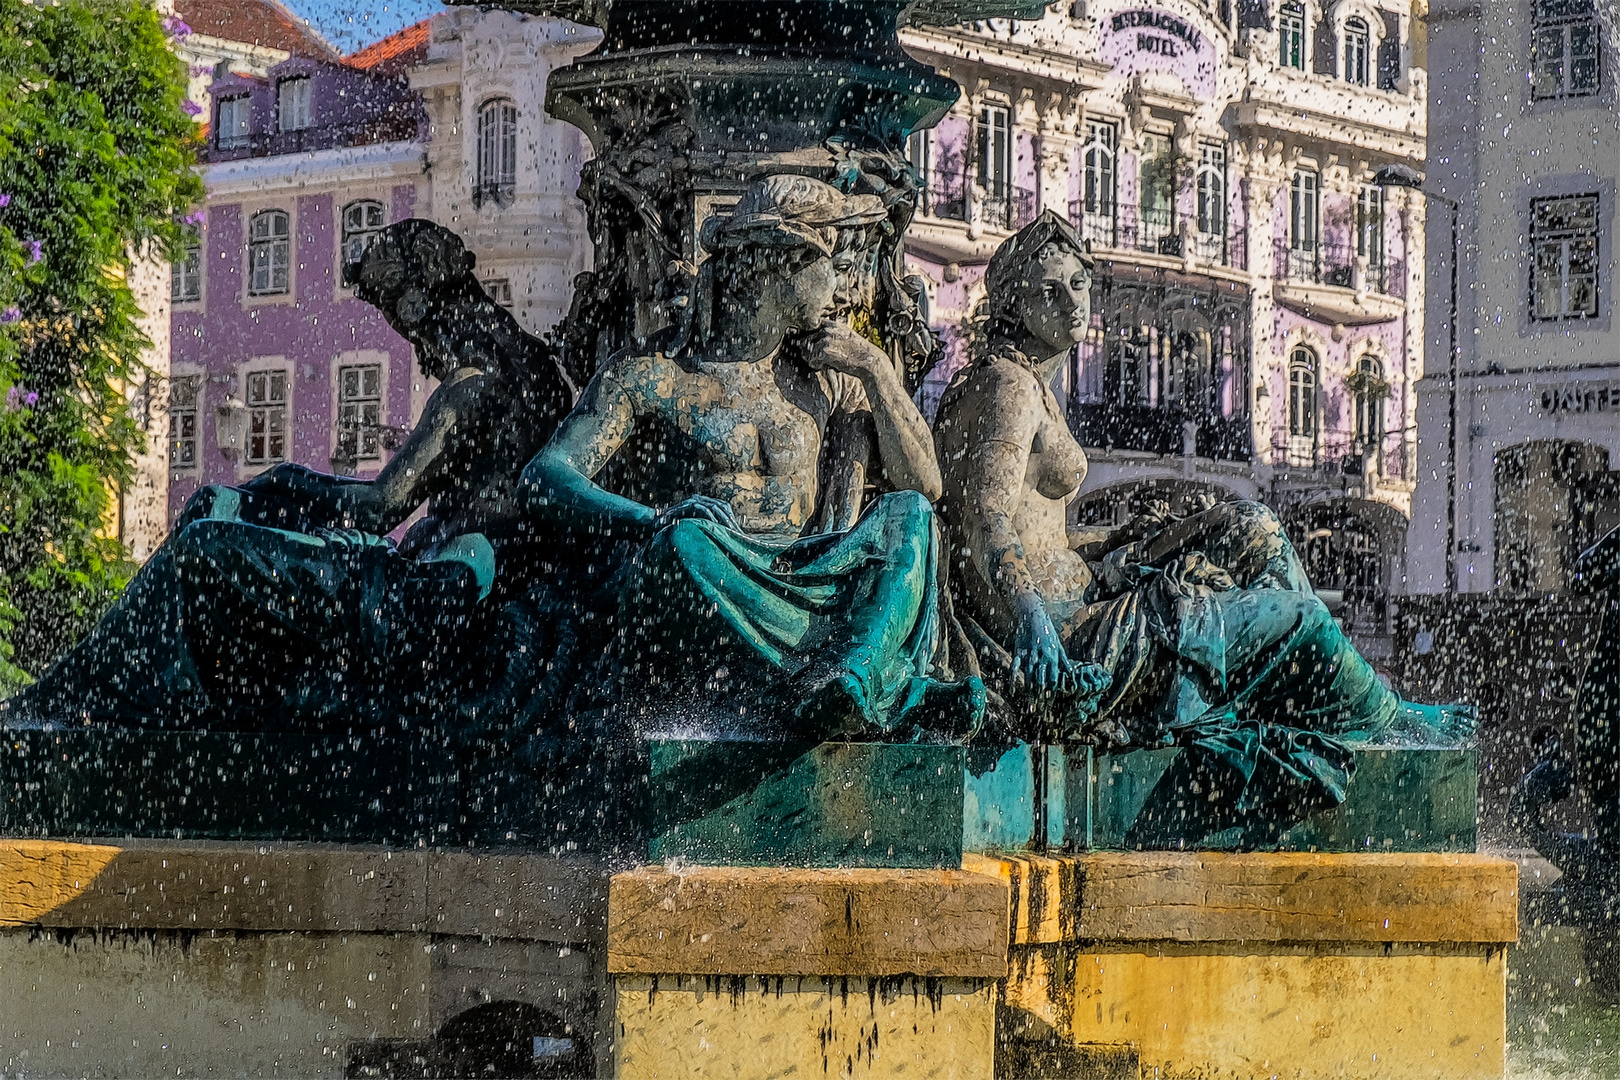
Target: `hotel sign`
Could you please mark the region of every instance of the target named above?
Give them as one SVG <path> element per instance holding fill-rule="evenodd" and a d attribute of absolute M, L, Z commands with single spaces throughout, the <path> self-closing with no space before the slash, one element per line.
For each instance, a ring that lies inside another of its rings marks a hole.
<path fill-rule="evenodd" d="M 1541 410 L 1550 414 L 1575 414 L 1620 413 L 1620 383 L 1575 382 L 1535 387 L 1534 398 Z"/>
<path fill-rule="evenodd" d="M 1148 73 L 1167 74 L 1180 81 L 1190 95 L 1203 101 L 1211 98 L 1216 92 L 1216 49 L 1212 39 L 1193 22 L 1176 14 L 1155 8 L 1127 8 L 1099 20 L 1101 33 L 1100 59 L 1113 65 L 1115 75 L 1126 77 Z"/>

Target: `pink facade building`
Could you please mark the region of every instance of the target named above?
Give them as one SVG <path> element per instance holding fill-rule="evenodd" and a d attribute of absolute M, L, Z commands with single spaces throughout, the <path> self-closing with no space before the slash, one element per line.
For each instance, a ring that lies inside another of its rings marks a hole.
<path fill-rule="evenodd" d="M 414 366 L 411 346 L 341 283 L 345 263 L 358 258 L 381 227 L 413 215 L 422 199 L 425 121 L 419 98 L 389 66 L 427 39 L 422 26 L 346 62 L 294 55 L 258 75 L 217 72 L 212 82 L 205 175 L 208 192 L 194 248 L 171 269 L 170 520 L 200 485 L 240 482 L 281 461 L 361 476 L 375 473 L 418 414 L 428 389 Z"/>

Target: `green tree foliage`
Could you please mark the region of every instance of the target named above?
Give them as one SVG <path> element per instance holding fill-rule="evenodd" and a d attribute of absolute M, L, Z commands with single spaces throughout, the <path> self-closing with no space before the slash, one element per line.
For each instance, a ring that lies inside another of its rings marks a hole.
<path fill-rule="evenodd" d="M 0 0 L 0 257 L 0 696 L 36 673 L 85 631 L 126 583 L 133 569 L 108 527 L 114 519 L 109 486 L 127 484 L 146 436 L 131 416 L 127 391 L 148 381 L 141 351 L 149 346 L 126 275 L 136 259 L 176 254 L 184 226 L 179 216 L 202 199 L 201 183 L 192 171 L 197 135 L 187 110 L 185 68 L 170 49 L 163 18 L 141 0 Z"/>

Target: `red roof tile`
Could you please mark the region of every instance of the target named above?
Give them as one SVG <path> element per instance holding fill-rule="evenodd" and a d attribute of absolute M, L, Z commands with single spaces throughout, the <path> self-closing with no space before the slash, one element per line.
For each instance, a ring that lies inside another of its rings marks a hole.
<path fill-rule="evenodd" d="M 318 34 L 276 0 L 175 0 L 175 13 L 196 33 L 222 39 L 247 43 L 282 50 L 296 56 L 334 61 L 340 59 L 338 52 Z"/>
<path fill-rule="evenodd" d="M 425 19 L 346 57 L 345 62 L 351 66 L 381 75 L 391 76 L 400 74 L 408 68 L 420 63 L 425 58 L 430 35 L 430 19 Z"/>

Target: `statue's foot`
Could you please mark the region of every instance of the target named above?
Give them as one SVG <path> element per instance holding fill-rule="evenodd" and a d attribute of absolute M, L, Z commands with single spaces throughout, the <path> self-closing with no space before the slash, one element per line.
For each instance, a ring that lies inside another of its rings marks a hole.
<path fill-rule="evenodd" d="M 1466 741 L 1475 734 L 1478 724 L 1477 712 L 1474 706 L 1464 703 L 1455 703 L 1432 705 L 1406 701 L 1402 699 L 1393 727 L 1394 734 L 1434 745 L 1453 745 Z"/>

